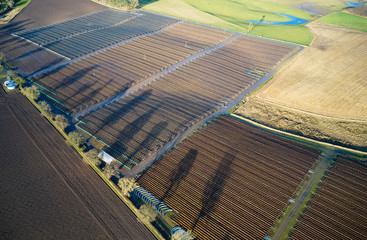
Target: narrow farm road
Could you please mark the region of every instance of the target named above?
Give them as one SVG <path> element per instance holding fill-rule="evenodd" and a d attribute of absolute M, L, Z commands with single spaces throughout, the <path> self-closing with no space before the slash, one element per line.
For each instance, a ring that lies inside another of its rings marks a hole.
<path fill-rule="evenodd" d="M 301 189 L 300 192 L 296 198 L 294 203 L 292 204 L 290 210 L 286 214 L 283 219 L 276 231 L 271 238 L 273 240 L 286 239 L 287 235 L 283 236 L 288 233 L 285 232 L 292 220 L 299 218 L 301 214 L 298 210 L 303 203 L 305 203 L 306 199 L 312 188 L 312 187 L 320 181 L 327 170 L 330 164 L 336 157 L 335 150 L 330 148 L 324 151 L 325 155 L 319 157 L 323 158 L 321 160 L 315 168 L 310 178 L 306 182 Z"/>

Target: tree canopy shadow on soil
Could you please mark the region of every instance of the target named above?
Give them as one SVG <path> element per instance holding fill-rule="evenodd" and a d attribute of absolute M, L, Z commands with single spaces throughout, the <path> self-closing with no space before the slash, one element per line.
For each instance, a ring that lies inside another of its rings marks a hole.
<path fill-rule="evenodd" d="M 162 202 L 164 199 L 173 195 L 178 188 L 180 184 L 186 177 L 189 173 L 193 165 L 198 154 L 198 150 L 192 148 L 189 151 L 182 159 L 178 164 L 176 170 L 171 173 L 168 182 L 169 180 L 169 185 L 165 192 L 161 198 Z"/>
<path fill-rule="evenodd" d="M 134 139 L 135 135 L 139 133 L 150 120 L 153 115 L 162 105 L 158 103 L 157 105 L 152 107 L 142 115 L 138 117 L 133 121 L 129 123 L 121 130 L 117 134 L 114 142 L 109 146 L 111 147 L 106 146 L 103 150 L 111 155 L 116 157 L 120 160 L 125 158 L 126 160 L 120 162 L 124 165 L 131 161 L 129 159 L 142 150 L 147 148 L 151 143 L 155 139 L 150 139 L 159 135 L 166 127 L 169 123 L 162 121 L 156 124 L 141 143 L 134 142 L 133 145 L 137 145 L 133 151 L 135 152 L 129 153 L 127 158 L 126 153 L 128 149 L 127 145 Z M 131 112 L 135 112 L 134 108 L 143 103 L 151 94 L 151 90 L 149 90 L 144 92 L 140 95 L 129 101 L 129 103 L 121 105 L 121 107 L 112 112 L 110 116 L 108 116 L 104 119 L 102 119 L 105 123 L 105 125 L 111 126 L 115 123 L 122 119 L 126 116 Z M 101 126 L 100 130 L 94 133 L 96 134 L 106 126 Z M 135 114 L 130 116 L 134 117 Z M 115 156 L 117 155 L 121 157 Z"/>
<path fill-rule="evenodd" d="M 231 166 L 236 156 L 236 152 L 226 152 L 219 165 L 219 166 L 211 179 L 207 183 L 204 189 L 205 189 L 201 199 L 202 205 L 201 209 L 198 215 L 191 228 L 193 231 L 201 219 L 209 215 L 214 209 L 223 192 L 223 187 L 227 179 L 231 172 Z M 222 234 L 227 234 L 226 232 Z"/>
<path fill-rule="evenodd" d="M 159 0 L 139 0 L 139 8 L 141 8 L 147 5 L 158 1 Z"/>
<path fill-rule="evenodd" d="M 152 144 L 158 137 L 167 127 L 169 123 L 166 121 L 160 121 L 160 122 L 154 125 L 154 126 L 147 136 L 144 140 L 145 141 L 141 142 L 140 146 L 137 147 L 135 151 L 128 156 L 130 159 L 137 154 L 142 151 L 147 150 L 147 147 L 145 146 L 151 146 Z"/>

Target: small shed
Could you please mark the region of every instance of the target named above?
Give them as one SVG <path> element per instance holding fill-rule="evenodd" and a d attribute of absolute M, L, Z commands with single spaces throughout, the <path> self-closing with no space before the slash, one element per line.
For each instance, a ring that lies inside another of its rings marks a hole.
<path fill-rule="evenodd" d="M 99 158 L 108 164 L 109 164 L 113 163 L 111 162 L 115 160 L 112 156 L 102 150 L 101 150 L 98 156 Z"/>

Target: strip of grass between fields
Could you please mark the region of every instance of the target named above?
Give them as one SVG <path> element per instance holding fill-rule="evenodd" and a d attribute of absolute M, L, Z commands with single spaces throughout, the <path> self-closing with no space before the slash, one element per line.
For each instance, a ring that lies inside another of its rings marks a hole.
<path fill-rule="evenodd" d="M 367 18 L 351 14 L 344 12 L 337 12 L 339 13 L 334 13 L 323 17 L 319 19 L 319 21 L 328 23 L 343 27 L 344 27 L 356 30 L 367 32 Z"/>

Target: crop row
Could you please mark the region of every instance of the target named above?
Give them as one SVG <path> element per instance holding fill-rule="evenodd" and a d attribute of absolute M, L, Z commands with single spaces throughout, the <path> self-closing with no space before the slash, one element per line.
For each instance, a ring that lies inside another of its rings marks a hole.
<path fill-rule="evenodd" d="M 301 220 L 297 225 L 290 239 L 364 239 L 367 233 L 367 165 L 360 163 L 341 157 L 339 157 L 318 191 Z"/>
<path fill-rule="evenodd" d="M 98 29 L 118 24 L 132 17 L 137 16 L 136 14 L 109 9 L 105 10 L 86 15 L 51 25 L 38 28 L 15 33 L 17 35 L 33 42 L 39 45 L 44 45 L 51 42 L 70 36 L 83 33 L 87 31 L 97 30 Z"/>
<path fill-rule="evenodd" d="M 70 59 L 72 59 L 95 51 L 130 38 L 158 30 L 178 21 L 178 19 L 176 19 L 146 12 L 145 13 L 134 18 L 128 21 L 118 25 L 86 32 L 46 44 L 44 47 L 48 48 Z"/>
<path fill-rule="evenodd" d="M 149 36 L 133 41 L 129 42 L 74 63 L 68 65 L 62 68 L 35 78 L 34 81 L 43 86 L 53 93 L 52 97 L 63 104 L 62 108 L 69 112 L 73 112 L 86 107 L 104 99 L 111 97 L 117 93 L 130 86 L 130 84 L 136 83 L 202 50 L 212 46 L 224 40 L 232 34 L 221 30 L 214 30 L 190 23 L 181 23 L 161 33 Z M 189 37 L 184 38 L 185 34 Z"/>
<path fill-rule="evenodd" d="M 201 119 L 216 111 L 227 104 L 237 96 L 256 82 L 262 77 L 251 73 L 251 71 L 260 71 L 265 74 L 278 62 L 283 58 L 286 53 L 291 51 L 295 48 L 289 45 L 285 48 L 274 48 L 273 52 L 260 45 L 250 37 L 242 36 L 221 49 L 217 50 L 197 59 L 162 77 L 158 80 L 143 88 L 138 92 L 134 93 L 127 97 L 116 102 L 122 108 L 126 108 L 131 105 L 131 111 L 140 111 L 140 117 L 132 118 L 127 122 L 120 126 L 120 133 L 113 136 L 104 136 L 105 132 L 104 129 L 108 129 L 110 124 L 108 120 L 97 126 L 100 130 L 98 132 L 98 138 L 105 142 L 105 139 L 110 138 L 116 145 L 120 146 L 122 150 L 114 149 L 114 154 L 119 152 L 124 156 L 123 150 L 129 144 L 124 139 L 119 137 L 119 134 L 125 134 L 129 126 L 134 123 L 136 119 L 146 118 L 144 121 L 149 122 L 152 118 L 157 117 L 164 122 L 177 124 L 181 126 L 171 130 L 168 140 L 169 140 Z M 88 119 L 104 109 L 98 109 L 98 110 L 80 119 L 87 124 L 79 125 L 83 128 L 88 129 Z M 131 156 L 132 161 L 128 165 L 129 169 L 145 158 L 140 154 L 139 156 Z M 132 136 L 136 144 L 141 143 L 142 139 L 137 139 L 137 136 Z M 147 96 L 137 104 L 134 102 L 143 95 Z M 124 116 L 120 116 L 119 122 L 125 122 Z M 240 47 L 247 44 L 252 46 L 244 48 Z M 145 151 L 147 157 L 152 151 Z M 161 143 L 162 146 L 169 141 Z M 139 126 L 144 130 L 144 125 Z M 143 105 L 149 106 L 144 109 Z M 151 148 L 156 150 L 156 147 Z"/>
<path fill-rule="evenodd" d="M 221 239 L 225 238 L 236 239 L 263 239 L 286 205 L 295 190 L 320 153 L 296 144 L 243 123 L 230 117 L 222 117 L 204 128 L 182 143 L 174 150 L 166 155 L 138 179 L 138 183 L 175 211 L 177 215 L 174 219 L 178 224 L 186 229 L 192 229 L 199 239 Z"/>

